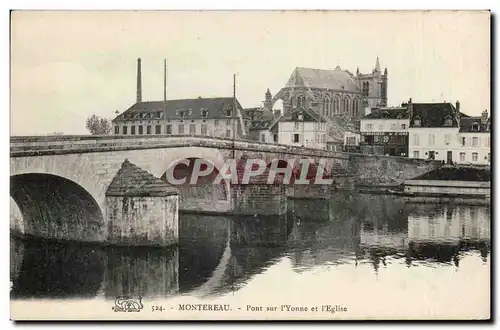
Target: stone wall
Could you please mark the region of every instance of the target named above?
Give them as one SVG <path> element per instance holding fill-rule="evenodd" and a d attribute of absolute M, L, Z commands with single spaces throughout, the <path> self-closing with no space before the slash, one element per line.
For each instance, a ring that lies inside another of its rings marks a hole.
<path fill-rule="evenodd" d="M 401 185 L 406 180 L 408 180 L 441 167 L 442 163 L 438 161 L 432 161 L 402 157 L 398 157 L 356 154 L 349 154 L 349 160 L 348 171 L 353 177 L 355 184 L 374 186 L 381 185 Z"/>

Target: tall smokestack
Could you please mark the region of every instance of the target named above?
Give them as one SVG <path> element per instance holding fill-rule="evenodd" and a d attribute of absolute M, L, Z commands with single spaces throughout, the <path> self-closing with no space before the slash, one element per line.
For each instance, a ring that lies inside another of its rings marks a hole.
<path fill-rule="evenodd" d="M 167 99 L 167 68 L 166 59 L 164 59 L 164 101 L 168 100 Z"/>
<path fill-rule="evenodd" d="M 136 101 L 137 103 L 142 102 L 142 81 L 141 64 L 141 60 L 139 57 L 137 60 L 137 90 Z"/>

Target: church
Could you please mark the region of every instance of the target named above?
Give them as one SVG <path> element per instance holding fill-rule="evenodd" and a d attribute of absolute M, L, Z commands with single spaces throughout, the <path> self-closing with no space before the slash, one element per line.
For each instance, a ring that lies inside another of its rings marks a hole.
<path fill-rule="evenodd" d="M 275 104 L 279 99 L 283 102 L 283 116 L 288 119 L 294 109 L 307 108 L 328 118 L 341 117 L 346 117 L 356 120 L 364 116 L 365 108 L 382 107 L 387 106 L 387 92 L 388 76 L 387 67 L 382 73 L 378 57 L 371 73 L 361 73 L 358 68 L 355 75 L 339 66 L 332 70 L 296 67 L 284 87 L 274 97 L 268 89 L 265 95 L 264 108 L 272 111 Z"/>

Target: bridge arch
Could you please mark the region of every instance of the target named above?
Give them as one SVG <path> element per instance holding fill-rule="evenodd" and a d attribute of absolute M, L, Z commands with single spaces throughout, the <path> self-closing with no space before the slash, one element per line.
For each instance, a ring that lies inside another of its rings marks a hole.
<path fill-rule="evenodd" d="M 92 242 L 103 241 L 104 235 L 104 217 L 100 206 L 91 194 L 85 188 L 73 181 L 60 176 L 42 173 L 25 173 L 11 176 L 10 195 L 18 206 L 23 219 L 23 230 L 25 235 L 63 240 L 88 241 Z"/>

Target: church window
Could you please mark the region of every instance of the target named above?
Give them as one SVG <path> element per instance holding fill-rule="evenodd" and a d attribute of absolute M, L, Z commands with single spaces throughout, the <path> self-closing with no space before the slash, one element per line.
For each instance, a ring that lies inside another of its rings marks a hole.
<path fill-rule="evenodd" d="M 333 107 L 334 107 L 333 112 L 335 113 L 339 113 L 339 100 L 338 98 L 334 98 L 334 102 Z"/>
<path fill-rule="evenodd" d="M 452 118 L 449 116 L 448 115 L 445 119 L 444 126 L 452 126 Z"/>
<path fill-rule="evenodd" d="M 346 109 L 345 107 L 345 112 L 348 113 L 350 112 L 350 104 L 349 99 L 345 99 L 345 103 Z"/>

